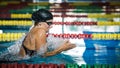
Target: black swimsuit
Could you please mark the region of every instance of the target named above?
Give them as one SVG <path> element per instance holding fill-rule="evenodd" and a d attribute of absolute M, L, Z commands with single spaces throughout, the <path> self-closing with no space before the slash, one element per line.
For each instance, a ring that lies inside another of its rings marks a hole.
<path fill-rule="evenodd" d="M 32 56 L 36 54 L 36 51 L 34 50 L 30 50 L 23 45 L 21 46 L 24 48 L 26 55 Z"/>
<path fill-rule="evenodd" d="M 34 50 L 30 50 L 24 46 L 23 42 L 22 45 L 23 49 L 24 48 L 26 55 L 32 56 L 36 54 L 37 52 Z M 23 41 L 24 43 L 24 41 L 26 37 L 25 37 Z M 27 35 L 26 34 L 26 36 L 27 36 Z"/>

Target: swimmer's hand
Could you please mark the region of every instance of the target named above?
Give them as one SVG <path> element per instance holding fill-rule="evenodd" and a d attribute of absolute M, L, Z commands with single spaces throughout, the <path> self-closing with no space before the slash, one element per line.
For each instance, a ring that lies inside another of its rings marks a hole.
<path fill-rule="evenodd" d="M 65 43 L 63 44 L 58 48 L 50 52 L 46 52 L 43 57 L 52 56 L 62 52 L 63 51 L 65 51 L 73 48 L 77 46 L 76 45 L 71 43 L 67 40 L 68 41 L 63 42 Z"/>
<path fill-rule="evenodd" d="M 64 44 L 62 45 L 62 49 L 65 51 L 76 47 L 76 45 L 71 43 L 71 42 L 68 41 L 70 40 L 66 40 Z"/>

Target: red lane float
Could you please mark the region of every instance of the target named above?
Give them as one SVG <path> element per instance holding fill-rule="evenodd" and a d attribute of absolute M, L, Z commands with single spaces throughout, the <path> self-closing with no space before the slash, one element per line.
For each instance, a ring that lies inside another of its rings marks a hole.
<path fill-rule="evenodd" d="M 104 34 L 103 33 L 99 33 L 87 34 L 79 34 L 81 33 L 77 34 L 73 34 L 65 33 L 63 34 L 50 34 L 53 35 L 55 37 L 66 39 L 87 39 L 100 40 L 120 40 L 120 34 L 118 33 L 110 33 L 112 34 L 108 33 Z M 49 35 L 48 33 L 47 36 Z"/>
<path fill-rule="evenodd" d="M 53 22 L 54 25 L 97 25 L 97 22 Z"/>
<path fill-rule="evenodd" d="M 88 17 L 88 15 L 52 15 L 55 17 Z"/>
<path fill-rule="evenodd" d="M 55 37 L 67 39 L 71 39 L 69 38 L 74 39 L 89 38 L 92 38 L 92 35 L 90 34 L 72 34 L 66 33 L 68 34 L 50 34 L 53 35 Z M 46 35 L 49 36 L 49 34 Z"/>

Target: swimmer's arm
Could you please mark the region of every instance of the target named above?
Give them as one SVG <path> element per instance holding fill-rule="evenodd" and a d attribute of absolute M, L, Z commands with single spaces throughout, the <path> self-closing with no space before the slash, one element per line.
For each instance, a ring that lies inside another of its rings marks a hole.
<path fill-rule="evenodd" d="M 50 52 L 46 52 L 44 56 L 44 57 L 51 56 L 55 55 L 62 52 L 63 51 L 65 51 L 73 48 L 77 46 L 74 44 L 72 44 L 68 41 L 65 42 L 65 43 L 58 48 Z"/>
<path fill-rule="evenodd" d="M 59 48 L 57 49 L 56 49 L 50 52 L 46 52 L 43 57 L 46 57 L 55 55 L 62 52 L 64 50 L 60 48 Z"/>
<path fill-rule="evenodd" d="M 46 52 L 43 57 L 46 57 L 55 55 L 62 52 L 63 50 L 64 52 L 62 45 L 61 46 L 61 47 L 58 48 L 50 52 Z M 63 45 L 66 45 L 65 43 L 66 43 L 66 41 Z"/>
<path fill-rule="evenodd" d="M 42 56 L 45 57 L 51 56 L 61 53 L 63 51 L 64 51 L 62 47 L 60 47 L 52 51 L 48 52 L 46 50 L 46 53 Z M 64 43 L 63 45 L 65 45 Z"/>

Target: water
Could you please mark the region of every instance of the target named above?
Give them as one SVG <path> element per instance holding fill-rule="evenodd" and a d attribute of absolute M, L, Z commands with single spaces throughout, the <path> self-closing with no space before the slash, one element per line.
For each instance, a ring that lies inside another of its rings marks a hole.
<path fill-rule="evenodd" d="M 42 57 L 38 55 L 34 56 L 29 59 L 19 60 L 17 60 L 16 62 L 15 57 L 19 57 L 15 54 L 19 52 L 19 49 L 15 48 L 17 49 L 14 53 L 14 49 L 10 49 L 11 44 L 15 44 L 16 43 L 15 42 L 11 42 L 11 43 L 8 48 L 11 50 L 8 52 L 7 48 L 2 48 L 0 52 L 5 55 L 6 54 L 7 54 L 6 58 L 10 60 L 6 61 L 8 62 L 4 61 L 4 63 L 11 63 L 15 62 L 20 63 L 29 63 L 27 64 L 32 63 L 32 64 L 49 63 L 62 64 L 73 63 L 77 63 L 78 65 L 85 64 L 97 64 L 95 63 L 104 64 L 119 64 L 120 62 L 120 41 L 118 40 L 98 40 L 86 39 L 82 39 L 84 40 L 84 44 L 81 45 L 81 43 L 79 40 L 79 45 L 77 42 L 77 47 L 74 48 L 67 51 L 63 51 L 62 53 L 52 56 L 48 57 Z M 62 44 L 64 40 L 59 38 L 49 37 L 48 40 L 49 43 L 46 45 L 55 45 L 53 46 L 49 46 L 48 50 L 54 50 L 54 49 L 59 47 L 58 44 Z M 18 44 L 19 42 L 19 44 L 23 41 L 21 40 L 20 40 L 16 42 Z M 10 57 L 14 58 L 12 59 L 10 59 Z M 19 46 L 21 45 L 16 45 Z M 75 42 L 75 39 L 74 40 Z"/>
<path fill-rule="evenodd" d="M 96 64 L 94 63 L 103 64 L 119 64 L 120 62 L 120 41 L 118 40 L 96 40 L 88 39 L 84 39 L 85 43 L 86 49 L 83 55 L 83 57 L 86 63 L 89 64 Z M 95 32 L 85 32 L 83 32 L 88 34 L 89 33 L 90 34 Z M 100 33 L 98 32 L 96 32 L 96 33 Z M 101 32 L 104 33 L 106 32 Z"/>
<path fill-rule="evenodd" d="M 30 63 L 34 64 L 39 63 L 51 63 L 60 64 L 65 63 L 63 64 L 70 63 L 76 63 L 74 62 L 76 61 L 72 60 L 72 57 L 68 55 L 66 55 L 62 53 L 58 54 L 54 56 L 46 57 L 42 57 L 40 56 L 42 51 L 43 54 L 44 50 L 45 49 L 40 50 L 39 53 L 32 57 L 26 57 L 21 59 L 21 58 L 18 54 L 20 50 L 21 44 L 25 36 L 24 35 L 21 39 L 15 42 L 12 42 L 10 43 L 14 45 L 9 45 L 9 47 L 3 49 L 2 47 L 1 51 L 0 60 L 1 61 L 5 63 L 10 63 L 14 62 L 23 63 Z M 47 40 L 48 43 L 46 45 L 48 46 L 48 50 L 51 51 L 57 48 L 62 44 L 64 43 L 62 42 L 66 41 L 61 38 L 56 38 L 50 35 Z"/>

